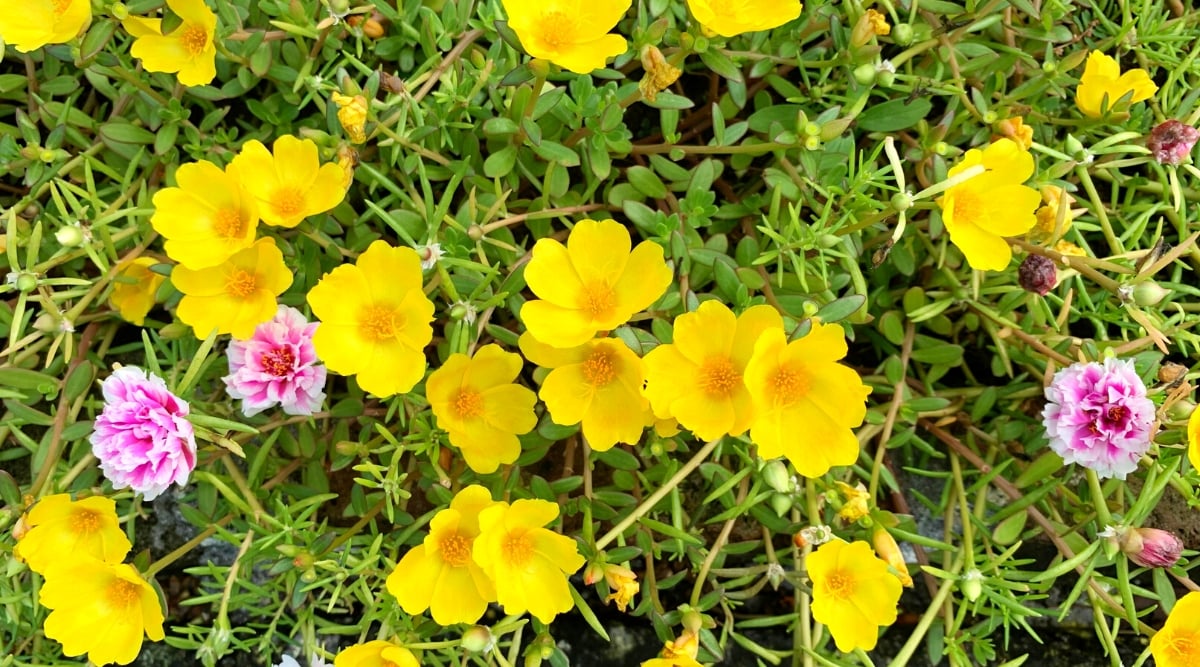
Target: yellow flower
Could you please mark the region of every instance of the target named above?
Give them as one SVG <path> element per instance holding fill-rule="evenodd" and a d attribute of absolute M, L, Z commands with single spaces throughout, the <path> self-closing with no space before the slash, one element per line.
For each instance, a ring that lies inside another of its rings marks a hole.
<path fill-rule="evenodd" d="M 439 427 L 447 431 L 451 443 L 461 449 L 467 463 L 475 472 L 493 473 L 500 464 L 511 464 L 519 457 L 521 449 L 517 435 L 528 433 L 536 426 L 537 420 L 534 410 L 537 396 L 528 388 L 512 383 L 522 370 L 523 361 L 519 355 L 505 351 L 496 345 L 485 345 L 470 358 L 463 354 L 454 354 L 428 377 L 426 393 Z"/>
<path fill-rule="evenodd" d="M 658 658 L 642 662 L 640 667 L 702 667 L 696 658 L 698 652 L 699 642 L 698 636 L 692 630 L 686 630 L 673 641 L 666 643 Z"/>
<path fill-rule="evenodd" d="M 377 640 L 363 644 L 352 646 L 340 652 L 335 658 L 334 667 L 421 667 L 414 655 L 409 650 L 386 641 Z"/>
<path fill-rule="evenodd" d="M 1200 664 L 1200 592 L 1190 592 L 1176 603 L 1163 627 L 1150 641 L 1150 651 L 1158 667 L 1193 667 Z"/>
<path fill-rule="evenodd" d="M 851 543 L 836 539 L 823 545 L 806 558 L 807 573 L 813 588 L 812 614 L 814 619 L 828 627 L 839 650 L 848 653 L 859 647 L 867 652 L 875 648 L 878 637 L 878 627 L 893 624 L 897 617 L 897 606 L 902 590 L 901 582 L 888 570 L 888 564 L 875 556 L 870 546 L 864 540 Z"/>
<path fill-rule="evenodd" d="M 1002 136 L 1013 140 L 1024 150 L 1028 150 L 1032 147 L 1033 131 L 1032 127 L 1024 124 L 1022 117 L 1018 116 L 1012 118 L 1008 118 L 997 123 L 997 128 Z"/>
<path fill-rule="evenodd" d="M 1194 469 L 1200 470 L 1200 407 L 1193 410 L 1189 419 L 1187 428 L 1188 444 L 1188 454 L 1189 460 Z"/>
<path fill-rule="evenodd" d="M 608 33 L 627 12 L 632 4 L 631 0 L 592 0 L 586 4 L 575 0 L 501 0 L 508 17 L 508 25 L 517 35 L 525 51 L 532 57 L 545 59 L 576 73 L 585 74 L 604 67 L 608 59 L 623 54 L 627 48 L 626 40 L 622 36 Z"/>
<path fill-rule="evenodd" d="M 632 570 L 622 566 L 610 564 L 604 567 L 604 577 L 609 588 L 612 592 L 607 596 L 606 601 L 614 601 L 621 612 L 625 612 L 632 599 L 633 595 L 638 594 L 640 590 L 636 575 Z"/>
<path fill-rule="evenodd" d="M 29 0 L 20 4 L 20 10 L 15 3 L 0 14 L 0 43 L 12 44 L 19 52 L 28 52 L 49 44 L 67 43 L 81 32 L 91 19 L 91 4 L 89 0 Z"/>
<path fill-rule="evenodd" d="M 1071 226 L 1074 214 L 1071 208 L 1074 198 L 1061 187 L 1046 185 L 1040 190 L 1044 204 L 1035 213 L 1037 223 L 1033 231 L 1033 236 L 1041 239 L 1060 238 Z M 1063 216 L 1062 229 L 1058 229 L 1058 219 L 1061 210 Z"/>
<path fill-rule="evenodd" d="M 883 526 L 878 526 L 873 531 L 872 540 L 876 553 L 896 571 L 894 573 L 903 586 L 909 588 L 913 587 L 913 581 L 909 573 L 907 564 L 894 537 Z"/>
<path fill-rule="evenodd" d="M 156 72 L 177 73 L 178 81 L 186 86 L 198 86 L 210 83 L 216 76 L 214 35 L 216 26 L 216 15 L 200 0 L 166 0 L 171 11 L 182 19 L 182 23 L 169 33 L 164 35 L 161 30 L 161 19 L 149 19 L 130 16 L 121 23 L 135 39 L 130 51 L 131 55 L 142 60 L 143 66 L 147 71 Z"/>
<path fill-rule="evenodd" d="M 131 548 L 131 544 L 119 525 L 114 502 L 108 498 L 96 496 L 72 502 L 68 493 L 43 497 L 28 513 L 25 524 L 29 529 L 14 547 L 14 554 L 28 563 L 29 567 L 36 572 L 44 574 L 48 568 L 60 562 L 84 556 L 91 556 L 109 563 L 121 563 Z"/>
<path fill-rule="evenodd" d="M 153 308 L 157 291 L 165 280 L 164 276 L 150 271 L 148 268 L 158 263 L 155 259 L 147 257 L 139 257 L 118 265 L 112 291 L 109 298 L 111 306 L 117 310 L 122 318 L 141 327 L 149 311 Z"/>
<path fill-rule="evenodd" d="M 648 353 L 644 360 L 647 378 L 645 393 L 659 419 L 675 417 L 684 428 L 688 428 L 703 440 L 712 440 L 727 434 L 738 436 L 749 427 L 754 415 L 754 406 L 749 392 L 743 382 L 743 375 L 760 335 L 769 328 L 783 331 L 783 320 L 773 307 L 763 305 L 749 308 L 738 318 L 720 301 L 710 300 L 701 304 L 695 312 L 680 315 L 674 322 L 674 343 L 657 347 Z"/>
<path fill-rule="evenodd" d="M 1144 69 L 1134 69 L 1122 74 L 1116 60 L 1098 51 L 1092 51 L 1089 56 L 1079 85 L 1076 92 L 1076 103 L 1081 112 L 1092 118 L 1101 118 L 1106 111 L 1125 111 L 1128 105 L 1149 99 L 1156 93 L 1157 87 Z M 1117 104 L 1121 99 L 1130 94 L 1128 103 Z"/>
<path fill-rule="evenodd" d="M 155 211 L 151 218 L 152 227 L 166 239 L 164 249 L 169 257 L 190 269 L 196 270 L 219 265 L 234 254 L 251 246 L 254 241 L 259 214 L 256 202 L 241 186 L 242 179 L 234 167 L 228 166 L 223 170 L 207 160 L 181 165 L 174 174 L 178 187 L 161 188 L 153 197 Z"/>
<path fill-rule="evenodd" d="M 982 173 L 950 187 L 938 201 L 942 211 L 943 222 L 952 242 L 962 251 L 971 267 L 980 270 L 1004 270 L 1012 259 L 1011 247 L 1003 237 L 1024 234 L 1036 224 L 1034 212 L 1041 200 L 1037 191 L 1022 184 L 1033 174 L 1034 165 L 1032 156 L 1011 139 L 1001 138 L 982 151 L 975 149 L 969 150 L 958 164 L 949 170 L 949 176 L 954 177 L 971 168 L 984 167 Z"/>
<path fill-rule="evenodd" d="M 215 327 L 218 334 L 231 334 L 238 339 L 250 339 L 257 325 L 272 319 L 277 311 L 276 297 L 281 294 L 292 284 L 293 276 L 285 264 L 281 252 L 270 237 L 263 237 L 250 247 L 240 251 L 218 266 L 198 270 L 176 265 L 171 275 L 172 282 L 184 296 L 177 308 L 176 314 L 182 322 L 192 327 L 197 338 L 205 339 Z"/>
<path fill-rule="evenodd" d="M 582 567 L 586 560 L 579 554 L 576 541 L 542 527 L 558 517 L 559 509 L 556 504 L 545 500 L 521 499 L 509 505 L 497 504 L 482 510 L 479 516 L 480 533 L 473 544 L 473 559 L 496 585 L 497 600 L 503 607 L 506 614 L 520 614 L 527 611 L 544 623 L 550 623 L 557 614 L 571 610 L 574 604 L 566 578 Z"/>
<path fill-rule="evenodd" d="M 354 264 L 345 264 L 326 274 L 308 293 L 307 299 L 320 323 L 313 340 L 317 355 L 331 371 L 345 375 L 357 375 L 358 384 L 363 390 L 382 398 L 409 391 L 425 374 L 426 361 L 423 349 L 432 339 L 433 304 L 422 291 L 422 273 L 419 257 L 410 247 L 393 248 L 383 241 L 374 241 Z"/>
<path fill-rule="evenodd" d="M 843 501 L 842 506 L 838 513 L 838 517 L 852 524 L 870 513 L 869 504 L 870 496 L 861 483 L 856 487 L 837 480 L 835 484 Z"/>
<path fill-rule="evenodd" d="M 1064 240 L 1060 240 L 1053 249 L 1063 255 L 1070 256 L 1086 256 L 1086 252 L 1080 247 L 1074 244 Z"/>
<path fill-rule="evenodd" d="M 578 346 L 592 339 L 598 332 L 611 330 L 628 321 L 632 315 L 646 308 L 661 296 L 671 282 L 672 272 L 663 259 L 662 248 L 646 240 L 630 251 L 631 242 L 628 229 L 613 220 L 582 220 L 571 230 L 566 247 L 554 239 L 540 239 L 535 245 L 524 275 L 529 287 L 540 298 L 523 304 L 519 314 L 528 330 L 538 341 L 554 347 L 567 348 Z"/>
<path fill-rule="evenodd" d="M 574 348 L 560 349 L 544 345 L 527 333 L 520 336 L 519 345 L 526 358 L 541 367 L 553 369 L 544 380 L 539 394 L 555 424 L 569 426 L 582 422 L 582 431 L 590 446 L 597 451 L 608 450 L 618 442 L 633 444 L 638 441 L 648 420 L 649 403 L 641 392 L 645 375 L 643 361 L 618 339 L 594 339 Z"/>
<path fill-rule="evenodd" d="M 254 140 L 247 142 L 231 163 L 237 168 L 246 189 L 258 202 L 260 214 L 267 224 L 291 228 L 299 224 L 304 218 L 330 210 L 339 204 L 345 196 L 345 169 L 336 162 L 321 164 L 316 144 L 310 139 L 299 139 L 291 135 L 281 135 L 274 143 L 270 152 L 261 142 Z"/>
<path fill-rule="evenodd" d="M 388 590 L 395 596 L 406 613 L 414 615 L 429 609 L 435 622 L 444 626 L 460 623 L 474 623 L 483 615 L 489 602 L 497 600 L 495 586 L 472 559 L 472 548 L 479 533 L 479 512 L 495 504 L 488 489 L 478 485 L 471 485 L 460 491 L 452 500 L 449 508 L 438 512 L 431 521 L 428 534 L 423 543 L 409 550 L 388 577 L 386 583 Z"/>
<path fill-rule="evenodd" d="M 727 37 L 731 37 L 744 33 L 771 29 L 782 25 L 799 17 L 803 4 L 798 0 L 688 0 L 687 4 L 693 16 L 707 31 Z"/>
<path fill-rule="evenodd" d="M 339 121 L 352 143 L 361 144 L 366 142 L 365 125 L 368 109 L 368 102 L 362 95 L 348 96 L 334 91 L 332 98 L 339 108 L 337 115 Z"/>
<path fill-rule="evenodd" d="M 42 605 L 54 611 L 45 619 L 44 632 L 46 636 L 62 643 L 64 656 L 72 657 L 87 654 L 90 661 L 96 665 L 115 663 L 123 665 L 132 662 L 139 653 L 144 635 L 155 641 L 163 640 L 163 614 L 156 591 L 131 565 L 110 563 L 88 556 L 56 563 L 46 573 L 39 599 Z"/>
<path fill-rule="evenodd" d="M 860 425 L 865 417 L 865 397 L 871 392 L 852 369 L 837 363 L 849 351 L 840 325 L 813 323 L 811 333 L 789 344 L 782 330 L 768 329 L 760 337 L 745 372 L 745 382 L 755 405 L 755 415 L 750 430 L 751 440 L 758 446 L 760 458 L 769 459 L 784 455 L 790 460 L 799 474 L 812 478 L 824 475 L 832 466 L 849 465 L 858 459 L 859 446 L 852 429 Z"/>

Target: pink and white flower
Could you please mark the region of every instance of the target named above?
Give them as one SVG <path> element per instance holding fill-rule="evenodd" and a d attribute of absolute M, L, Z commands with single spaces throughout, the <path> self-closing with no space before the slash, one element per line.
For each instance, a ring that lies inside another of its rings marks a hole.
<path fill-rule="evenodd" d="M 1135 371 L 1133 361 L 1108 358 L 1102 363 L 1077 363 L 1058 372 L 1045 392 L 1048 402 L 1043 411 L 1043 421 L 1051 448 L 1068 463 L 1077 463 L 1098 473 L 1100 477 L 1124 478 L 1136 469 L 1140 458 L 1150 447 L 1155 419 L 1155 406 L 1146 396 L 1145 385 Z"/>
<path fill-rule="evenodd" d="M 188 421 L 189 405 L 169 391 L 163 379 L 138 367 L 126 366 L 116 369 L 101 385 L 105 403 L 103 410 L 96 418 L 90 439 L 93 453 L 99 461 L 102 472 L 115 489 L 131 488 L 151 501 L 173 484 L 184 486 L 196 463 L 196 446 L 192 424 Z"/>
<path fill-rule="evenodd" d="M 257 326 L 252 337 L 246 341 L 233 340 L 227 350 L 229 373 L 223 380 L 231 397 L 242 400 L 242 412 L 247 418 L 279 404 L 288 415 L 310 415 L 318 411 L 325 399 L 324 386 L 327 372 L 325 366 L 319 364 L 312 342 L 313 335 L 319 323 L 309 323 L 301 312 L 288 306 L 280 306 L 274 318 Z"/>

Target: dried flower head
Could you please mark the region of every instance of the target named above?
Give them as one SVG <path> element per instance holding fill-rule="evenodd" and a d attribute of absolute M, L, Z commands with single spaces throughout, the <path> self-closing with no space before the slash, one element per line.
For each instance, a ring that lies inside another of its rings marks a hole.
<path fill-rule="evenodd" d="M 1057 282 L 1057 271 L 1053 260 L 1041 255 L 1030 254 L 1022 262 L 1018 269 L 1018 284 L 1027 291 L 1043 296 L 1053 289 Z"/>
<path fill-rule="evenodd" d="M 1162 164 L 1173 165 L 1179 165 L 1189 158 L 1192 150 L 1200 136 L 1200 131 L 1175 119 L 1170 119 L 1156 126 L 1151 132 L 1147 140 L 1147 147 L 1151 152 L 1155 160 Z"/>

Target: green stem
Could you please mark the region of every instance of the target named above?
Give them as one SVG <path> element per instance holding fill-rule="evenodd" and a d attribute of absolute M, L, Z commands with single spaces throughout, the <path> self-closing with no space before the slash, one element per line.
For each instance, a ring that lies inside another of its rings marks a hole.
<path fill-rule="evenodd" d="M 1123 245 L 1114 232 L 1112 225 L 1107 215 L 1106 209 L 1092 181 L 1090 174 L 1085 166 L 1079 164 L 1076 168 L 1076 173 L 1085 189 L 1092 204 L 1110 248 L 1110 255 L 1119 255 L 1125 252 Z"/>
<path fill-rule="evenodd" d="M 943 582 L 934 598 L 902 649 L 888 665 L 888 667 L 901 667 L 908 664 L 913 656 L 956 582 L 954 579 L 948 579 Z M 957 574 L 962 565 L 961 557 L 956 563 L 953 573 Z"/>
<path fill-rule="evenodd" d="M 1098 530 L 1102 530 L 1108 526 L 1112 525 L 1112 517 L 1108 508 L 1105 496 L 1097 474 L 1094 470 L 1088 469 L 1086 475 L 1092 498 L 1092 502 L 1096 511 L 1098 524 Z"/>
<path fill-rule="evenodd" d="M 143 573 L 145 579 L 150 580 L 159 572 L 190 551 L 217 532 L 218 528 L 228 524 L 232 519 L 234 515 L 227 515 L 202 531 L 190 540 L 171 552 L 152 563 Z"/>

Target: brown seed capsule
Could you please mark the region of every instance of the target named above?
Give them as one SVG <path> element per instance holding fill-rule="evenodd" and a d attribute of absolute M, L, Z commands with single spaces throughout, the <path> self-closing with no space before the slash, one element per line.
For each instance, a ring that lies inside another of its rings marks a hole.
<path fill-rule="evenodd" d="M 1031 254 L 1026 257 L 1019 267 L 1018 272 L 1018 283 L 1026 290 L 1044 296 L 1056 285 L 1057 281 L 1056 269 L 1053 261 L 1044 256 Z"/>

